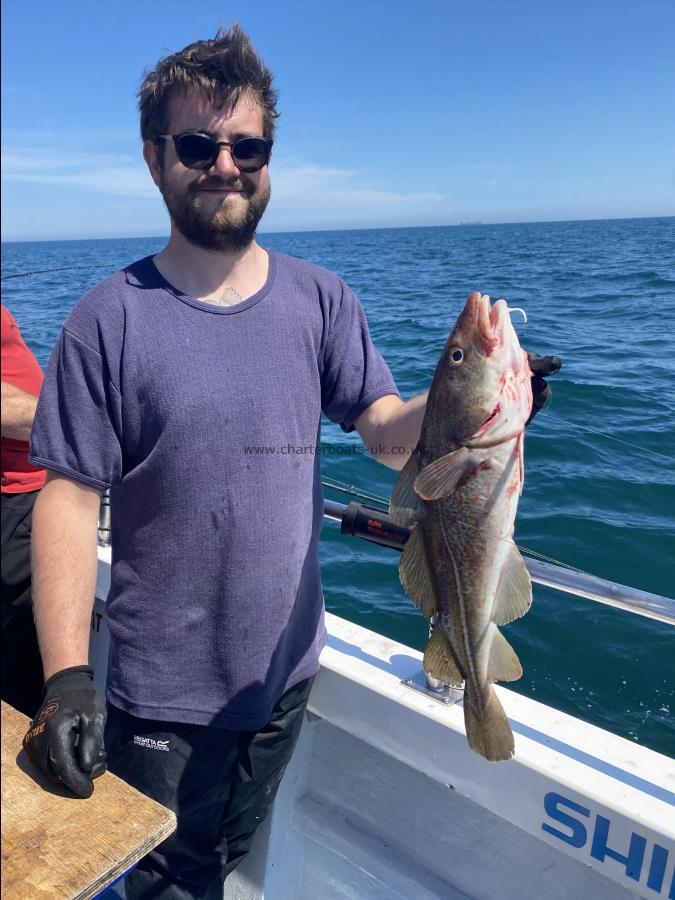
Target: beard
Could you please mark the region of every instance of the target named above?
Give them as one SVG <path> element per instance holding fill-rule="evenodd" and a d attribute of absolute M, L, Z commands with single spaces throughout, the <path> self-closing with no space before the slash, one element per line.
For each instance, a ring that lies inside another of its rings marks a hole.
<path fill-rule="evenodd" d="M 165 204 L 178 231 L 192 244 L 206 250 L 225 251 L 241 251 L 250 245 L 254 238 L 258 224 L 268 204 L 270 197 L 269 180 L 256 185 L 241 175 L 227 183 L 217 179 L 209 179 L 180 190 L 164 176 L 159 187 Z M 239 196 L 246 204 L 241 203 L 238 197 L 224 198 L 217 207 L 200 193 L 200 189 L 233 189 L 244 192 Z"/>

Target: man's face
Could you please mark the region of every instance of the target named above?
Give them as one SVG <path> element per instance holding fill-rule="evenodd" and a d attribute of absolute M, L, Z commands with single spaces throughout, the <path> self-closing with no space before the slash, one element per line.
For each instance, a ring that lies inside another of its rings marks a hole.
<path fill-rule="evenodd" d="M 215 163 L 207 171 L 197 171 L 187 168 L 178 160 L 173 142 L 165 140 L 160 147 L 145 144 L 144 155 L 176 228 L 192 244 L 210 250 L 241 250 L 250 244 L 270 198 L 270 185 L 267 165 L 255 173 L 243 173 L 235 166 L 229 148 L 222 148 Z M 243 96 L 235 108 L 215 110 L 203 94 L 190 90 L 173 95 L 169 108 L 169 135 L 189 131 L 205 133 L 219 141 L 233 142 L 242 136 L 263 136 L 262 109 L 253 99 Z"/>

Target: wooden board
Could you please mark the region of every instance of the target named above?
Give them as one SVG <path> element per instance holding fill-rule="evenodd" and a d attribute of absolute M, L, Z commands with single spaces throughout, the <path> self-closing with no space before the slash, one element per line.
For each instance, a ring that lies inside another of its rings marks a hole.
<path fill-rule="evenodd" d="M 112 774 L 106 773 L 95 780 L 94 794 L 87 800 L 78 798 L 40 773 L 30 762 L 22 748 L 22 740 L 29 723 L 28 718 L 2 702 L 2 896 L 8 900 L 60 900 L 66 898 L 89 900 L 129 869 L 143 856 L 175 830 L 175 814 L 143 795 Z"/>

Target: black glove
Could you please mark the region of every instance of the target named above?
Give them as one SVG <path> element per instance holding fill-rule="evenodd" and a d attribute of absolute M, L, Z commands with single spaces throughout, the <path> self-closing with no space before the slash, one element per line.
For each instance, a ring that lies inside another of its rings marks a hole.
<path fill-rule="evenodd" d="M 544 377 L 555 374 L 560 370 L 562 362 L 559 356 L 543 356 L 525 351 L 527 356 L 529 365 L 532 372 L 531 383 L 533 399 L 533 404 L 530 416 L 525 424 L 529 425 L 536 414 L 549 403 L 552 395 L 551 389 Z"/>
<path fill-rule="evenodd" d="M 85 798 L 91 797 L 94 787 L 92 781 L 106 770 L 106 761 L 103 743 L 106 709 L 93 684 L 93 670 L 88 666 L 77 666 L 58 671 L 46 681 L 41 706 L 22 742 L 27 754 L 33 764 L 55 781 L 63 783 L 79 796 Z"/>

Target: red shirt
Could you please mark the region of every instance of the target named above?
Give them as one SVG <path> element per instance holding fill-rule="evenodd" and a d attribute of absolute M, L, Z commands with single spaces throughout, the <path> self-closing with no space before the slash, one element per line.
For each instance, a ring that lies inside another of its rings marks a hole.
<path fill-rule="evenodd" d="M 39 364 L 23 340 L 18 325 L 6 307 L 2 304 L 1 337 L 1 379 L 28 393 L 38 396 L 42 385 L 42 374 Z M 44 485 L 46 474 L 44 469 L 37 468 L 26 461 L 29 448 L 28 442 L 1 436 L 1 493 L 21 493 L 38 490 Z"/>

